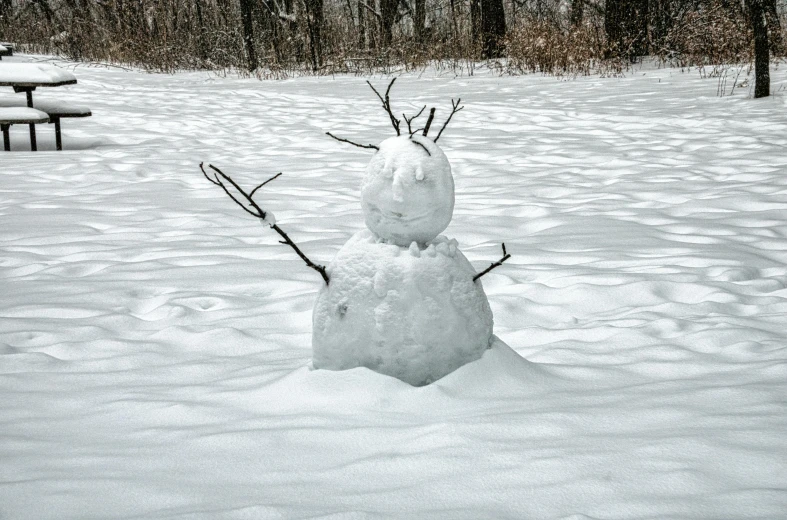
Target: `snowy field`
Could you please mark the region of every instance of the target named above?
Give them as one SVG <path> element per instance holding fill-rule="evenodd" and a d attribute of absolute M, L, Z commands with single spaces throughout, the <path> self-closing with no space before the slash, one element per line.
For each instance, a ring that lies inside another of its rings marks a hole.
<path fill-rule="evenodd" d="M 199 161 L 213 162 L 248 188 L 284 171 L 259 197 L 310 257 L 326 264 L 351 235 L 365 227 L 357 188 L 371 153 L 328 139 L 325 130 L 360 142 L 380 142 L 394 131 L 362 77 L 334 77 L 262 82 L 197 73 L 158 75 L 61 63 L 78 76 L 78 86 L 36 90 L 35 96 L 89 104 L 93 118 L 63 121 L 65 152 L 55 153 L 52 127 L 38 127 L 40 153 L 29 153 L 25 128 L 12 128 L 13 153 L 0 153 L 0 519 L 356 519 L 369 518 L 502 519 L 778 519 L 787 516 L 787 70 L 773 70 L 772 98 L 752 101 L 747 87 L 718 98 L 716 80 L 672 69 L 639 69 L 622 78 L 465 77 L 429 73 L 400 77 L 391 94 L 398 113 L 436 104 L 440 126 L 455 96 L 465 105 L 439 140 L 455 169 L 456 209 L 448 231 L 479 272 L 500 257 L 500 243 L 505 241 L 512 260 L 483 278 L 501 342 L 481 358 L 428 387 L 417 388 L 365 369 L 337 372 L 310 370 L 312 306 L 321 282 L 273 232 L 247 216 L 199 173 Z"/>

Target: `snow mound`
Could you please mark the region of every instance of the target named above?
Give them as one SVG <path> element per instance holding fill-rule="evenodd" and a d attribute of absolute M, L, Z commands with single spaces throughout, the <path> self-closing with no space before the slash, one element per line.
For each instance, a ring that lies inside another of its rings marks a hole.
<path fill-rule="evenodd" d="M 260 415 L 279 414 L 290 416 L 330 411 L 338 413 L 355 414 L 363 410 L 379 411 L 382 406 L 386 411 L 404 414 L 412 418 L 422 416 L 431 418 L 478 413 L 476 407 L 491 399 L 509 398 L 513 400 L 536 398 L 559 391 L 569 391 L 571 382 L 553 373 L 546 367 L 526 360 L 496 336 L 492 336 L 489 348 L 485 350 L 480 358 L 459 368 L 431 385 L 416 387 L 391 377 L 387 377 L 364 367 L 337 372 L 329 372 L 308 367 L 301 367 L 258 387 L 251 405 L 255 413 Z"/>
<path fill-rule="evenodd" d="M 362 204 L 367 227 L 383 238 L 401 246 L 408 246 L 414 241 L 424 245 L 445 230 L 451 220 L 454 206 L 454 184 L 450 165 L 444 153 L 430 138 L 415 135 L 394 137 L 383 141 L 368 165 L 362 184 Z"/>
<path fill-rule="evenodd" d="M 313 312 L 313 362 L 316 369 L 343 370 L 363 366 L 380 373 L 390 375 L 415 386 L 429 384 L 465 364 L 478 359 L 489 346 L 492 336 L 493 316 L 481 283 L 472 281 L 475 270 L 457 247 L 456 241 L 439 236 L 425 248 L 413 242 L 407 247 L 386 243 L 367 230 L 355 234 L 341 249 L 328 269 L 330 284 L 324 287 L 318 295 Z"/>

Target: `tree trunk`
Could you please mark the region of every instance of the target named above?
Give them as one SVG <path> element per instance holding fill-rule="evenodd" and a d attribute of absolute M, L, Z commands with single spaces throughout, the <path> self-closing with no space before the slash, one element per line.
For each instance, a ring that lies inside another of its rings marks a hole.
<path fill-rule="evenodd" d="M 425 19 L 426 17 L 425 0 L 415 0 L 415 6 L 413 22 L 414 24 L 414 34 L 417 44 L 423 44 L 425 39 L 424 37 Z"/>
<path fill-rule="evenodd" d="M 358 45 L 361 50 L 365 50 L 367 46 L 366 29 L 365 8 L 363 0 L 358 0 L 357 6 L 358 14 Z"/>
<path fill-rule="evenodd" d="M 472 41 L 474 45 L 481 41 L 482 25 L 481 0 L 470 0 L 471 33 Z"/>
<path fill-rule="evenodd" d="M 198 29 L 197 39 L 198 51 L 200 59 L 204 61 L 208 58 L 206 32 L 202 8 L 202 0 L 195 0 L 195 6 Z"/>
<path fill-rule="evenodd" d="M 748 0 L 749 13 L 753 30 L 755 55 L 755 81 L 754 98 L 768 97 L 770 93 L 769 60 L 769 48 L 768 29 L 766 19 L 765 0 Z"/>
<path fill-rule="evenodd" d="M 382 48 L 386 48 L 392 43 L 392 31 L 398 7 L 399 0 L 380 0 L 380 6 L 381 42 Z"/>
<path fill-rule="evenodd" d="M 313 71 L 317 71 L 320 67 L 322 63 L 322 43 L 321 38 L 324 21 L 324 7 L 323 0 L 305 0 L 306 7 L 310 46 L 310 53 Z"/>
<path fill-rule="evenodd" d="M 503 40 L 506 34 L 505 15 L 502 0 L 481 0 L 481 30 L 483 42 L 483 58 L 498 58 L 502 56 L 503 44 Z"/>
<path fill-rule="evenodd" d="M 254 35 L 252 9 L 253 7 L 252 0 L 240 0 L 240 9 L 242 21 L 243 37 L 244 45 L 246 53 L 248 70 L 252 72 L 257 69 L 258 65 L 255 48 L 255 40 Z"/>

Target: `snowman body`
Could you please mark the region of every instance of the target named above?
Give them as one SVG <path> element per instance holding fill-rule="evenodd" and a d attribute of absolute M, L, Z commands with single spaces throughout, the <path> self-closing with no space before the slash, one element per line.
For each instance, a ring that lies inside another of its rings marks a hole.
<path fill-rule="evenodd" d="M 395 377 L 416 386 L 428 384 L 482 356 L 492 340 L 492 312 L 480 281 L 473 281 L 475 270 L 458 248 L 456 241 L 439 235 L 450 222 L 454 204 L 454 186 L 448 159 L 434 142 L 423 136 L 401 136 L 384 141 L 368 166 L 362 185 L 362 204 L 368 229 L 356 233 L 339 251 L 328 269 L 330 283 L 319 292 L 313 314 L 313 364 L 315 368 L 337 370 L 364 367 Z"/>

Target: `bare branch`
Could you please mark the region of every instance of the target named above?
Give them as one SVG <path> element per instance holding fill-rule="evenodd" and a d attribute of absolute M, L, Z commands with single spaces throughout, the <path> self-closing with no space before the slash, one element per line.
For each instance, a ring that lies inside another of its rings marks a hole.
<path fill-rule="evenodd" d="M 354 142 L 346 139 L 340 138 L 335 136 L 329 132 L 326 132 L 326 136 L 327 135 L 341 142 L 344 142 L 353 145 L 357 147 L 371 149 L 379 150 L 378 146 L 371 144 L 365 145 Z"/>
<path fill-rule="evenodd" d="M 401 135 L 400 128 L 400 120 L 395 117 L 391 109 L 390 104 L 390 99 L 389 94 L 392 87 L 396 79 L 395 76 L 391 81 L 388 86 L 384 97 L 377 91 L 370 81 L 366 81 L 369 86 L 370 86 L 382 103 L 383 108 L 385 109 L 388 114 L 391 121 L 392 125 L 396 131 L 397 136 Z"/>
<path fill-rule="evenodd" d="M 423 112 L 426 108 L 425 104 L 420 111 L 414 116 L 410 118 L 407 118 L 407 117 L 404 113 L 402 114 L 408 126 L 408 131 L 411 137 L 414 133 L 411 127 L 411 122 L 419 117 Z"/>
<path fill-rule="evenodd" d="M 280 173 L 267 180 L 255 188 L 250 194 L 245 192 L 231 177 L 225 174 L 215 166 L 209 164 L 208 166 L 215 172 L 215 179 L 211 179 L 206 172 L 201 162 L 200 167 L 204 176 L 212 183 L 221 187 L 225 193 L 245 211 L 250 214 L 264 221 L 268 214 L 251 198 L 256 190 L 280 176 Z M 309 267 L 319 272 L 326 284 L 329 284 L 329 279 L 325 267 L 312 262 L 277 224 L 274 223 L 269 226 L 278 233 L 284 240 L 279 243 L 289 245 L 306 264 Z M 243 197 L 256 212 L 251 210 L 241 202 L 231 193 L 222 180 L 222 178 L 231 184 Z"/>
<path fill-rule="evenodd" d="M 253 198 L 255 192 L 260 188 L 264 186 L 268 183 L 274 180 L 283 174 L 280 171 L 279 173 L 265 181 L 256 187 L 250 192 L 249 197 Z"/>
<path fill-rule="evenodd" d="M 203 163 L 200 163 L 200 167 L 203 173 L 208 180 L 214 184 L 220 186 L 229 197 L 245 211 L 250 214 L 258 218 L 264 219 L 266 214 L 259 214 L 252 211 L 235 197 L 226 187 L 223 182 L 219 179 L 218 174 L 214 174 L 215 176 L 215 181 L 208 176 L 203 167 Z M 214 167 L 208 165 L 212 168 Z"/>
<path fill-rule="evenodd" d="M 499 261 L 493 263 L 486 269 L 480 273 L 476 274 L 473 278 L 474 282 L 497 267 L 498 267 L 512 256 L 506 252 L 505 244 L 503 242 L 502 246 L 503 256 Z"/>
<path fill-rule="evenodd" d="M 452 99 L 452 111 L 448 118 L 441 129 L 434 141 L 437 142 L 443 132 L 451 120 L 454 114 L 462 110 L 465 106 L 459 107 L 459 105 L 461 102 L 461 98 L 458 98 L 456 102 Z"/>
<path fill-rule="evenodd" d="M 436 109 L 434 107 L 430 109 L 430 113 L 426 124 L 423 130 L 423 136 L 427 136 L 428 132 L 430 129 L 432 122 L 434 118 L 435 112 Z"/>

